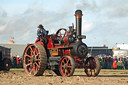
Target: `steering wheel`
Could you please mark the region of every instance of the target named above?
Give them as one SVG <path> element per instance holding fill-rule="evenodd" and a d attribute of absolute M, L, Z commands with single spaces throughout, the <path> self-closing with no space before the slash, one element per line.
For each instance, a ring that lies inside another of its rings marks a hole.
<path fill-rule="evenodd" d="M 60 28 L 56 33 L 57 36 L 61 38 L 61 40 L 64 39 L 65 35 L 66 37 L 67 30 L 64 28 Z"/>

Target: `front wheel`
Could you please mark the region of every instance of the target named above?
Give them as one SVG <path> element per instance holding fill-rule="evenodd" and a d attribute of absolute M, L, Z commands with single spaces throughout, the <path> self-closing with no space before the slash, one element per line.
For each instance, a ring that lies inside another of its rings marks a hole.
<path fill-rule="evenodd" d="M 84 70 L 85 68 L 85 73 L 86 73 L 88 77 L 94 77 L 98 75 L 100 71 L 101 67 L 100 69 L 100 64 L 97 58 L 92 57 L 88 57 L 90 58 L 86 58 L 88 59 L 86 60 Z"/>
<path fill-rule="evenodd" d="M 61 75 L 64 76 L 72 76 L 75 70 L 75 62 L 74 58 L 73 58 L 69 56 L 66 56 L 62 58 L 60 62 L 59 70 Z"/>

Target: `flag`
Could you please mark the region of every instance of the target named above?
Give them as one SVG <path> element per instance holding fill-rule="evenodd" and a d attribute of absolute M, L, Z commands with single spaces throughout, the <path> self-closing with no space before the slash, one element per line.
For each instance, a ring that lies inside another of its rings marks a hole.
<path fill-rule="evenodd" d="M 11 37 L 11 39 L 14 39 L 14 37 Z"/>

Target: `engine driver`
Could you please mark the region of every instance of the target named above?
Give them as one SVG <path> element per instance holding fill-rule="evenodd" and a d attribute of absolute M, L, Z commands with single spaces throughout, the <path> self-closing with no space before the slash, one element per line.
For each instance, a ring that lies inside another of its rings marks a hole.
<path fill-rule="evenodd" d="M 47 43 L 47 39 L 43 36 L 46 36 L 48 34 L 48 30 L 47 32 L 42 25 L 41 23 L 38 27 L 37 34 L 38 37 L 35 42 L 36 43 L 39 41 L 43 42 L 45 45 Z"/>
<path fill-rule="evenodd" d="M 46 34 L 47 36 L 47 32 L 42 25 L 41 23 L 38 27 L 37 34 L 38 38 L 41 38 L 45 36 Z"/>

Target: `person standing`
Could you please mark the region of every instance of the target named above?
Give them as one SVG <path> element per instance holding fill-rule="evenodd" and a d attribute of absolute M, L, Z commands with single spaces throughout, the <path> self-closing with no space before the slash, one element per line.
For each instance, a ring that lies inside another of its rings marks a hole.
<path fill-rule="evenodd" d="M 105 54 L 105 69 L 107 69 L 108 65 L 108 58 Z"/>
<path fill-rule="evenodd" d="M 108 69 L 111 69 L 112 68 L 113 60 L 112 56 L 110 54 L 108 57 Z"/>
<path fill-rule="evenodd" d="M 17 55 L 14 55 L 13 60 L 13 61 L 14 66 L 12 67 L 16 68 L 17 66 Z"/>
<path fill-rule="evenodd" d="M 120 67 L 120 69 L 125 69 L 124 64 L 124 59 L 122 55 L 119 59 Z"/>
<path fill-rule="evenodd" d="M 117 67 L 117 61 L 118 63 L 117 58 L 117 56 L 115 56 L 113 63 L 113 69 L 116 69 Z"/>
<path fill-rule="evenodd" d="M 105 60 L 102 54 L 101 56 L 100 54 L 101 58 L 100 56 L 101 62 L 101 68 L 104 69 L 104 64 Z"/>
<path fill-rule="evenodd" d="M 18 55 L 16 59 L 17 61 L 17 68 L 19 68 L 20 62 L 19 56 Z"/>
<path fill-rule="evenodd" d="M 113 62 L 114 60 L 112 55 L 111 57 L 110 63 L 111 67 L 112 70 L 113 67 Z"/>
<path fill-rule="evenodd" d="M 128 65 L 127 61 L 127 57 L 125 55 L 123 61 L 125 69 L 127 69 L 127 63 Z"/>
<path fill-rule="evenodd" d="M 114 60 L 113 63 L 113 69 L 116 69 L 117 67 L 117 60 Z"/>
<path fill-rule="evenodd" d="M 97 56 L 96 56 L 99 61 L 101 67 L 102 69 L 102 63 L 100 62 L 102 62 L 100 57 L 99 56 L 98 54 Z"/>
<path fill-rule="evenodd" d="M 128 69 L 128 55 L 126 58 L 126 69 Z"/>

